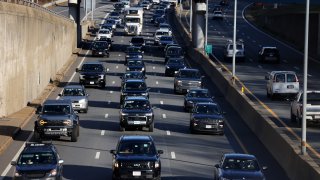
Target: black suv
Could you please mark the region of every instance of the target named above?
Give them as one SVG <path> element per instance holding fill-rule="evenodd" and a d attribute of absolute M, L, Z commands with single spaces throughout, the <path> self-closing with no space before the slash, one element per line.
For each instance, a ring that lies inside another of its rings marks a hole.
<path fill-rule="evenodd" d="M 104 42 L 107 43 L 107 47 L 109 51 L 112 50 L 113 47 L 112 44 L 114 41 L 110 38 L 105 37 L 101 37 L 99 40 L 100 42 Z"/>
<path fill-rule="evenodd" d="M 172 47 L 168 47 L 165 52 L 165 63 L 167 62 L 169 58 L 182 58 L 184 57 L 184 53 L 182 48 L 178 46 L 170 46 Z"/>
<path fill-rule="evenodd" d="M 125 73 L 119 78 L 122 79 L 121 83 L 121 87 L 125 82 L 126 80 L 131 79 L 147 79 L 141 71 L 129 71 Z"/>
<path fill-rule="evenodd" d="M 11 165 L 15 166 L 15 170 L 13 180 L 25 179 L 43 179 L 58 180 L 62 179 L 63 161 L 60 157 L 54 145 L 50 143 L 40 143 L 42 144 L 36 143 L 26 142 L 25 146 L 23 150 L 16 161 L 11 161 Z"/>
<path fill-rule="evenodd" d="M 144 79 L 129 79 L 124 82 L 122 87 L 121 88 L 120 104 L 122 104 L 126 96 L 144 96 L 148 98 L 149 98 L 149 92 L 150 88 L 148 88 Z"/>
<path fill-rule="evenodd" d="M 144 53 L 141 49 L 141 47 L 131 46 L 129 46 L 128 48 L 127 46 L 125 60 L 125 64 L 127 64 L 127 60 L 130 59 L 143 59 L 143 53 Z"/>
<path fill-rule="evenodd" d="M 141 47 L 141 50 L 144 50 L 145 46 L 145 41 L 143 37 L 141 36 L 135 36 L 134 38 L 133 36 L 130 42 L 130 45 L 138 47 Z"/>
<path fill-rule="evenodd" d="M 126 127 L 147 127 L 149 130 L 149 132 L 153 132 L 154 126 L 154 116 L 153 109 L 149 102 L 148 98 L 139 96 L 131 96 L 127 97 L 126 97 L 120 110 L 120 130 L 124 132 Z"/>
<path fill-rule="evenodd" d="M 174 76 L 177 72 L 178 74 L 179 69 L 183 69 L 188 67 L 185 65 L 184 58 L 169 58 L 167 64 L 166 62 L 165 71 L 165 76 Z"/>
<path fill-rule="evenodd" d="M 197 103 L 204 102 L 214 102 L 214 97 L 211 96 L 208 89 L 201 89 L 197 88 L 199 89 L 190 89 L 186 95 L 185 94 L 184 101 L 184 107 L 185 111 L 186 111 L 190 112 Z"/>
<path fill-rule="evenodd" d="M 109 57 L 109 53 L 108 51 L 109 47 L 107 42 L 103 41 L 95 41 L 92 46 L 91 51 L 92 49 L 92 56 L 100 56 L 104 57 L 105 56 Z"/>
<path fill-rule="evenodd" d="M 118 142 L 116 150 L 111 150 L 110 153 L 113 154 L 113 162 L 112 168 L 113 172 L 112 177 L 113 180 L 120 179 L 146 179 L 161 180 L 161 167 L 160 154 L 164 154 L 162 150 L 157 150 L 154 142 L 152 136 L 134 135 L 124 135 L 126 136 L 121 136 Z"/>
<path fill-rule="evenodd" d="M 146 69 L 146 67 L 143 60 L 139 59 L 129 59 L 127 62 L 126 67 L 127 65 L 126 70 L 127 71 L 139 71 L 143 73 L 143 75 L 145 75 Z"/>
<path fill-rule="evenodd" d="M 39 107 L 38 111 L 39 115 L 36 120 L 34 126 L 34 139 L 38 141 L 45 137 L 53 137 L 57 138 L 61 136 L 67 136 L 71 137 L 71 141 L 75 143 L 78 139 L 79 133 L 79 117 L 72 108 L 72 104 L 70 100 L 46 100 L 43 105 Z"/>
<path fill-rule="evenodd" d="M 224 134 L 224 116 L 225 112 L 222 111 L 217 103 L 205 102 L 207 103 L 201 102 L 203 103 L 197 103 L 192 110 L 192 113 L 190 117 L 190 133 L 201 132 L 214 133 L 222 135 Z"/>
<path fill-rule="evenodd" d="M 105 68 L 101 62 L 87 62 L 82 65 L 81 69 L 76 68 L 76 72 L 79 72 L 79 83 L 83 85 L 92 86 L 97 86 L 103 88 L 105 87 L 106 83 L 106 72 Z"/>
<path fill-rule="evenodd" d="M 280 53 L 278 49 L 276 48 L 278 47 L 262 47 L 260 51 L 259 52 L 259 61 L 262 62 L 266 62 L 273 61 L 277 63 L 280 63 Z"/>

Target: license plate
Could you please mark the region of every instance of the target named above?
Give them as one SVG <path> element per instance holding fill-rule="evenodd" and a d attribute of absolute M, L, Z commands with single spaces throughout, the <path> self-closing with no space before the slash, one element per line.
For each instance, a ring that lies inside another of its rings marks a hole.
<path fill-rule="evenodd" d="M 134 121 L 134 124 L 141 124 L 141 122 L 139 121 Z"/>
<path fill-rule="evenodd" d="M 92 81 L 90 81 L 90 84 L 94 84 L 94 82 Z"/>
<path fill-rule="evenodd" d="M 133 171 L 132 174 L 134 176 L 141 176 L 141 171 Z"/>
<path fill-rule="evenodd" d="M 212 128 L 212 125 L 206 125 L 205 128 Z"/>
<path fill-rule="evenodd" d="M 294 87 L 294 85 L 288 85 L 287 88 L 289 89 L 293 89 Z"/>

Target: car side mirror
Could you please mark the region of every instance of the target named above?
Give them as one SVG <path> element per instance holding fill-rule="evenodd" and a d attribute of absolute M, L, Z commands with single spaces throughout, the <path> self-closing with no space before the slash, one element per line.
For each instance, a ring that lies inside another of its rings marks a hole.
<path fill-rule="evenodd" d="M 267 76 L 266 74 L 265 79 L 265 80 L 269 80 L 270 79 L 268 74 Z"/>
<path fill-rule="evenodd" d="M 116 155 L 116 150 L 110 150 L 110 153 L 114 155 Z"/>
<path fill-rule="evenodd" d="M 58 94 L 58 96 L 62 96 L 62 94 Z"/>
<path fill-rule="evenodd" d="M 164 153 L 163 150 L 158 150 L 158 154 L 163 154 Z"/>
<path fill-rule="evenodd" d="M 15 161 L 11 161 L 11 165 L 14 166 L 18 165 L 17 164 L 17 162 Z"/>
<path fill-rule="evenodd" d="M 214 166 L 214 167 L 219 168 L 221 167 L 219 166 L 221 165 L 217 164 L 215 165 Z"/>
<path fill-rule="evenodd" d="M 76 72 L 79 72 L 80 71 L 79 68 L 76 68 Z"/>
<path fill-rule="evenodd" d="M 144 79 L 147 79 L 147 77 L 144 77 Z"/>
<path fill-rule="evenodd" d="M 59 160 L 58 162 L 59 164 L 63 164 L 64 162 L 64 160 Z"/>
<path fill-rule="evenodd" d="M 42 113 L 41 112 L 42 106 L 38 106 L 35 113 L 38 114 Z"/>

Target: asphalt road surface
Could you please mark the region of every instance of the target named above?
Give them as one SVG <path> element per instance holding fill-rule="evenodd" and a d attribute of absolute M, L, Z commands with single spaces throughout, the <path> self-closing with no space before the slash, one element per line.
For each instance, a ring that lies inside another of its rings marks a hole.
<path fill-rule="evenodd" d="M 120 75 L 125 72 L 124 59 L 124 50 L 132 37 L 122 36 L 123 29 L 118 28 L 114 38 L 114 49 L 110 54 L 109 58 L 102 58 L 92 57 L 90 50 L 83 49 L 78 58 L 68 71 L 61 85 L 50 95 L 49 99 L 56 99 L 63 86 L 68 83 L 77 83 L 79 78 L 74 69 L 79 66 L 85 61 L 100 61 L 104 63 L 108 70 L 107 83 L 105 89 L 91 88 L 86 88 L 89 95 L 89 110 L 87 114 L 80 113 L 80 136 L 78 142 L 70 142 L 68 137 L 57 140 L 53 140 L 53 144 L 57 147 L 60 155 L 64 160 L 64 179 L 111 179 L 112 169 L 112 157 L 108 150 L 116 149 L 116 144 L 120 136 L 124 134 L 134 135 L 139 134 L 151 135 L 154 139 L 158 149 L 162 149 L 165 153 L 161 156 L 162 166 L 162 179 L 169 180 L 202 180 L 213 179 L 213 173 L 214 165 L 218 163 L 222 154 L 230 152 L 246 153 L 255 154 L 261 165 L 269 167 L 265 172 L 267 179 L 279 179 L 284 180 L 288 178 L 283 170 L 263 145 L 249 129 L 231 106 L 225 101 L 223 96 L 209 80 L 205 78 L 205 87 L 209 89 L 226 113 L 226 128 L 224 136 L 214 135 L 198 135 L 190 134 L 188 128 L 190 115 L 183 110 L 183 95 L 174 95 L 173 90 L 173 77 L 164 77 L 164 58 L 162 52 L 156 47 L 151 46 L 147 48 L 144 57 L 146 67 L 147 85 L 151 88 L 150 101 L 155 107 L 155 129 L 152 133 L 145 131 L 134 131 L 119 132 L 119 121 Z M 10 179 L 13 174 L 13 168 L 7 165 L 12 161 L 16 159 L 18 151 L 26 140 L 32 141 L 33 122 L 37 117 L 33 117 L 9 148 L 0 157 L 0 171 L 3 179 Z M 157 29 L 150 22 L 150 12 L 146 12 L 143 34 L 146 38 L 151 38 L 151 33 Z M 104 20 L 112 4 L 104 3 L 105 7 L 96 10 L 94 18 L 98 20 Z M 192 61 L 188 60 L 190 66 L 194 67 Z M 8 173 L 2 173 L 7 167 Z"/>

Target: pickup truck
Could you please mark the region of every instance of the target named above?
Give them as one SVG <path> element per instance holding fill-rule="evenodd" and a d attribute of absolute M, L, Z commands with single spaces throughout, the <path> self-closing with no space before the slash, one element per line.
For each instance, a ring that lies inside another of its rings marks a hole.
<path fill-rule="evenodd" d="M 177 93 L 187 93 L 188 90 L 192 88 L 202 88 L 202 78 L 205 76 L 201 76 L 200 73 L 198 69 L 191 69 L 185 68 L 187 69 L 180 69 L 175 76 L 174 81 L 174 92 Z"/>
<path fill-rule="evenodd" d="M 307 91 L 307 100 L 306 115 L 306 119 L 307 123 L 320 123 L 320 91 Z M 302 121 L 303 107 L 303 93 L 302 91 L 298 93 L 295 100 L 291 103 L 291 121 L 293 122 L 297 122 L 298 120 L 299 125 L 300 125 Z"/>

